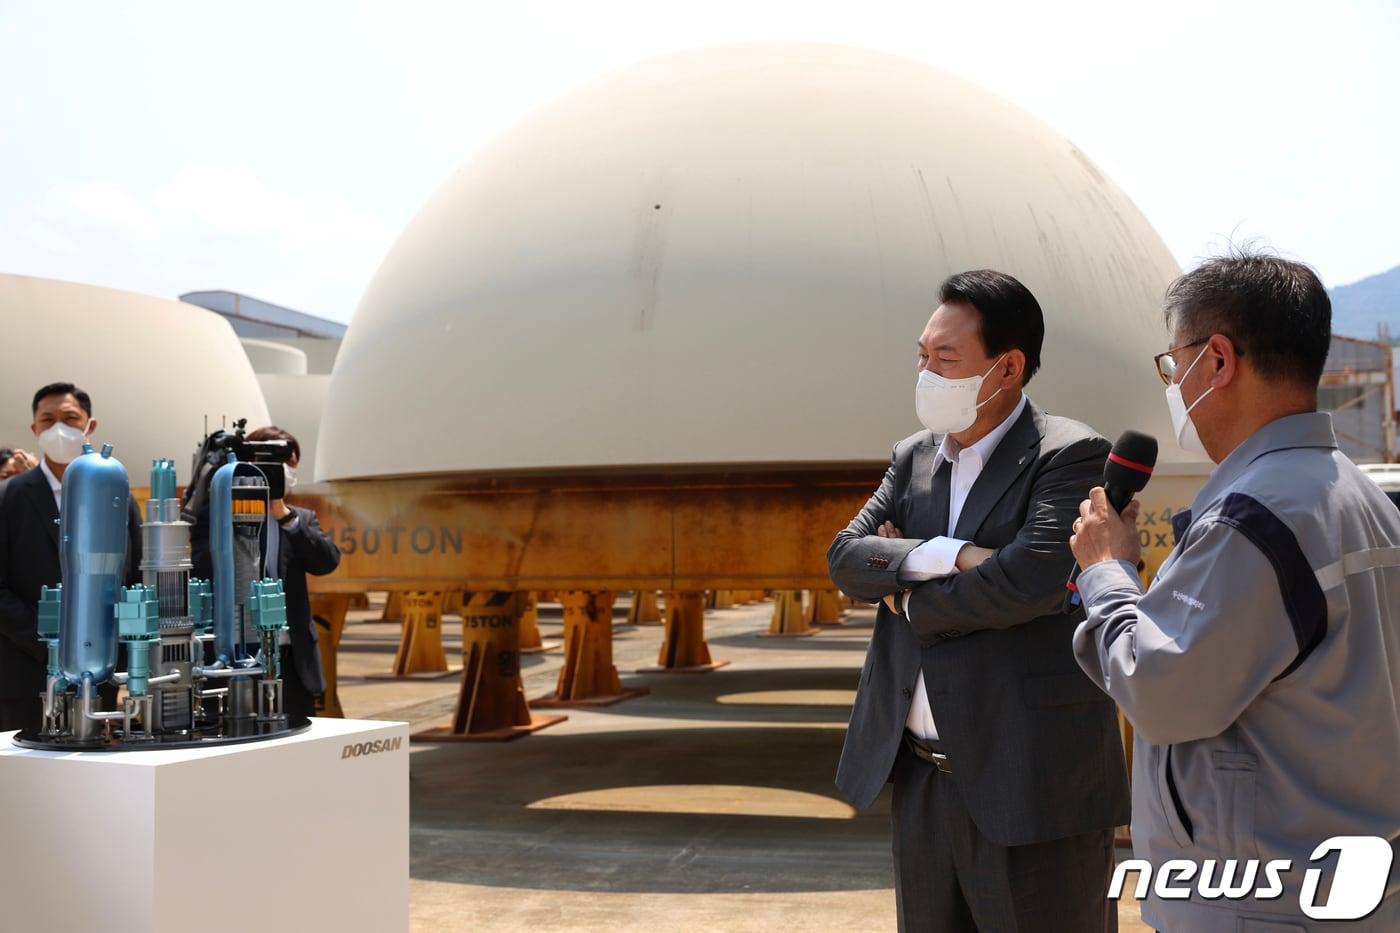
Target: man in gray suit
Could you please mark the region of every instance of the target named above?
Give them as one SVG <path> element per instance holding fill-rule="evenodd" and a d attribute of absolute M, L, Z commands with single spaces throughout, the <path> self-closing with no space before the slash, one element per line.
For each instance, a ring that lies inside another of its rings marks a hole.
<path fill-rule="evenodd" d="M 1116 912 L 1105 898 L 1112 868 L 1113 830 L 1129 819 L 1126 767 L 1113 703 L 1078 669 L 1070 644 L 1079 614 L 1064 614 L 1065 580 L 1074 563 L 1066 540 L 1080 501 L 1100 481 L 1110 444 L 1082 423 L 1044 414 L 1021 391 L 1038 368 L 1045 323 L 1033 294 L 1010 275 L 985 270 L 956 274 L 941 285 L 940 304 L 920 337 L 916 412 L 927 429 L 898 442 L 881 486 L 827 552 L 831 579 L 847 595 L 880 603 L 838 771 L 837 786 L 856 807 L 868 807 L 888 780 L 893 782 L 893 842 L 900 930 L 1087 931 L 1116 929 Z"/>

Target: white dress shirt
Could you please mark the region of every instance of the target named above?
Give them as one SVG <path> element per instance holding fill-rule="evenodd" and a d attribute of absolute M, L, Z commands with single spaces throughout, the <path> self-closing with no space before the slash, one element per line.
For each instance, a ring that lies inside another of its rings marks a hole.
<path fill-rule="evenodd" d="M 53 474 L 50 468 L 46 457 L 40 457 L 40 469 L 48 482 L 54 497 L 56 509 L 61 510 L 61 480 Z"/>
<path fill-rule="evenodd" d="M 952 537 L 968 494 L 994 450 L 1022 413 L 1027 403 L 1023 393 L 1020 400 L 1008 417 L 981 439 L 964 449 L 949 435 L 945 435 L 933 463 L 933 473 L 937 473 L 945 460 L 950 462 L 950 495 L 947 534 L 926 541 L 908 554 L 900 568 L 899 579 L 907 581 L 923 581 L 935 579 L 957 572 L 955 561 L 960 551 L 968 542 Z M 905 725 L 914 735 L 926 740 L 937 740 L 938 734 L 929 702 L 922 669 L 920 669 L 914 690 L 914 694 Z M 903 598 L 904 615 L 908 619 L 910 594 L 907 590 Z"/>

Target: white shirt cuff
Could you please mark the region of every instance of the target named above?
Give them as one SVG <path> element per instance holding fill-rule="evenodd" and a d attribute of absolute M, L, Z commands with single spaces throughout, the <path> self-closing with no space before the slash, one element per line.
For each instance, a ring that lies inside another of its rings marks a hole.
<path fill-rule="evenodd" d="M 902 595 L 902 614 L 907 621 L 909 618 L 909 605 L 912 594 L 912 590 L 905 590 Z"/>
<path fill-rule="evenodd" d="M 962 548 L 970 542 L 944 536 L 939 536 L 924 542 L 911 551 L 900 566 L 899 579 L 904 582 L 921 582 L 947 576 L 957 571 L 956 560 Z"/>

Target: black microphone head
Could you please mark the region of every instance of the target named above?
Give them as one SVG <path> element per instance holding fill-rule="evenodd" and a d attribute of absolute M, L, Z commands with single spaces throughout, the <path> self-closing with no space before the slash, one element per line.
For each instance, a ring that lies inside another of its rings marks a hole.
<path fill-rule="evenodd" d="M 1106 489 L 1126 495 L 1124 502 L 1145 487 L 1152 474 L 1158 454 L 1158 441 L 1151 435 L 1128 429 L 1122 433 L 1110 452 L 1104 471 L 1104 485 Z"/>

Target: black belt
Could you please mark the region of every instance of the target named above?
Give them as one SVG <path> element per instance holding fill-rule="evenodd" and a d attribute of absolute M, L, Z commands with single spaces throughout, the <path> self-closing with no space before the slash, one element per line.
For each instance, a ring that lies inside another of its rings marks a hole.
<path fill-rule="evenodd" d="M 933 765 L 942 773 L 951 774 L 952 770 L 946 754 L 944 753 L 940 742 L 921 739 L 906 729 L 904 733 L 905 744 L 914 755 L 929 764 Z"/>

